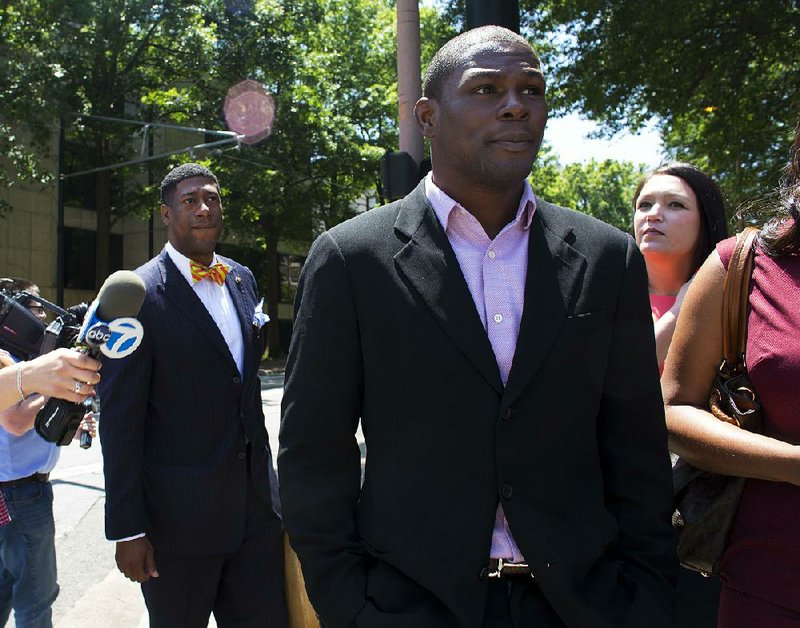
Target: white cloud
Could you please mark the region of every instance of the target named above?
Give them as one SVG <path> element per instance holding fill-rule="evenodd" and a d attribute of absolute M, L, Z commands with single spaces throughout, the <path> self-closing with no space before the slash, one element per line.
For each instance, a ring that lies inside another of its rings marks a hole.
<path fill-rule="evenodd" d="M 609 159 L 642 163 L 653 169 L 664 160 L 662 153 L 663 148 L 659 134 L 654 128 L 647 128 L 635 135 L 622 131 L 610 139 L 589 139 L 588 135 L 599 127 L 598 125 L 574 113 L 560 118 L 552 118 L 548 121 L 544 137 L 550 144 L 562 163 L 585 162 L 592 158 L 599 161 Z"/>

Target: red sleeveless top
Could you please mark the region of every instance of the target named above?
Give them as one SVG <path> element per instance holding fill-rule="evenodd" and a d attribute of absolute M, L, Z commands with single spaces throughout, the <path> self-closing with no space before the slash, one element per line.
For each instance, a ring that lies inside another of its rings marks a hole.
<path fill-rule="evenodd" d="M 763 406 L 766 435 L 794 444 L 800 444 L 800 254 L 771 258 L 757 247 L 750 292 L 746 360 L 750 377 L 758 392 Z M 800 487 L 785 483 L 749 479 L 745 486 L 728 548 L 722 562 L 722 576 L 727 585 L 746 594 L 789 608 L 800 611 Z M 723 264 L 727 269 L 735 244 L 735 238 L 730 238 L 716 245 Z"/>

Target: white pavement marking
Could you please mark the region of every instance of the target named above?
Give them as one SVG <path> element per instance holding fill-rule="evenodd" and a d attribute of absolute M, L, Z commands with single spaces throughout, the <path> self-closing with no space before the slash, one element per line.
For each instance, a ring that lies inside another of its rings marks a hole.
<path fill-rule="evenodd" d="M 64 468 L 57 467 L 50 473 L 50 480 L 61 480 L 78 476 L 94 474 L 98 474 L 102 475 L 103 470 L 102 466 L 102 462 L 98 462 L 79 466 L 72 466 Z"/>

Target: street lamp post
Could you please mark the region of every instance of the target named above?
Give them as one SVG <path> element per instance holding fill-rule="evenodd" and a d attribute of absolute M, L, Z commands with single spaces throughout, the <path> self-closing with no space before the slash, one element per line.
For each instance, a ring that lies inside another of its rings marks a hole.
<path fill-rule="evenodd" d="M 414 118 L 413 110 L 415 104 L 421 95 L 420 74 L 420 37 L 418 0 L 397 0 L 397 49 L 399 150 L 408 153 L 414 160 L 417 166 L 422 162 L 424 149 L 422 136 Z"/>

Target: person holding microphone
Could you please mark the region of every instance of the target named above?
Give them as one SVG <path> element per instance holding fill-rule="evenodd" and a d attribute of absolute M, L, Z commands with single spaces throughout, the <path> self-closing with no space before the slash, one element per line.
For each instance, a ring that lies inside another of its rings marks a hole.
<path fill-rule="evenodd" d="M 46 441 L 33 429 L 35 417 L 50 396 L 79 404 L 95 394 L 94 387 L 99 381 L 100 362 L 73 349 L 60 348 L 27 361 L 19 361 L 6 351 L 0 351 L 0 624 L 5 625 L 13 607 L 16 627 L 25 628 L 52 626 L 51 607 L 58 594 L 56 562 L 54 539 L 53 494 L 49 476 L 59 457 L 58 445 Z M 18 291 L 38 292 L 35 285 L 25 280 L 13 279 L 9 288 Z M 81 428 L 93 435 L 95 430 L 91 413 L 86 413 Z"/>

